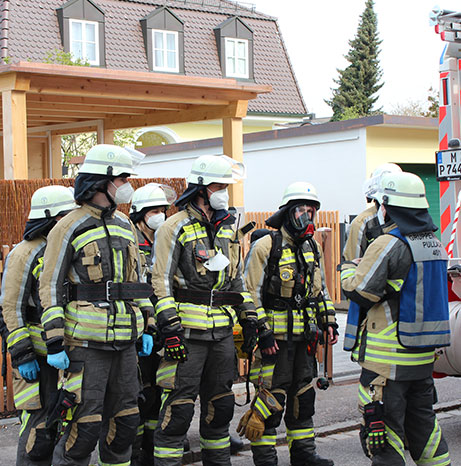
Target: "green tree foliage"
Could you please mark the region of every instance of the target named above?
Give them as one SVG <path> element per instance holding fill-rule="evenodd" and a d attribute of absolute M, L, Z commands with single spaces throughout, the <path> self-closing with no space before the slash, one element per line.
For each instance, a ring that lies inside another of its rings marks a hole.
<path fill-rule="evenodd" d="M 87 59 L 75 58 L 71 52 L 65 52 L 59 49 L 54 49 L 48 52 L 43 59 L 43 63 L 51 64 L 55 64 L 77 66 L 91 66 Z"/>
<path fill-rule="evenodd" d="M 345 57 L 350 64 L 343 70 L 338 69 L 339 77 L 335 82 L 339 87 L 333 90 L 333 99 L 325 101 L 333 110 L 332 121 L 354 118 L 373 114 L 380 110 L 373 110 L 373 106 L 379 97 L 375 95 L 383 85 L 380 81 L 382 77 L 382 72 L 378 61 L 379 48 L 381 41 L 378 36 L 376 15 L 374 11 L 374 0 L 366 0 L 364 12 L 362 13 L 356 35 L 353 40 L 349 41 L 350 48 L 348 53 Z"/>

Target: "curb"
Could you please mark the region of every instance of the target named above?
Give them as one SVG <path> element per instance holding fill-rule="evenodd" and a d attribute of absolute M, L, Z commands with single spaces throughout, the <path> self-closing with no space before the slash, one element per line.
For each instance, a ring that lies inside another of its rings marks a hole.
<path fill-rule="evenodd" d="M 321 438 L 336 434 L 358 430 L 361 424 L 360 419 L 354 419 L 354 420 L 337 423 L 321 427 L 315 429 L 315 437 Z M 445 402 L 440 404 L 433 410 L 437 413 L 442 413 L 459 409 L 461 409 L 461 403 Z M 199 450 L 187 452 L 183 456 L 183 465 L 185 465 L 201 461 L 201 451 Z M 285 432 L 277 435 L 276 440 L 276 445 L 287 445 L 287 440 Z M 246 438 L 242 438 L 243 442 L 243 448 L 239 451 L 249 451 L 251 448 L 251 444 Z"/>

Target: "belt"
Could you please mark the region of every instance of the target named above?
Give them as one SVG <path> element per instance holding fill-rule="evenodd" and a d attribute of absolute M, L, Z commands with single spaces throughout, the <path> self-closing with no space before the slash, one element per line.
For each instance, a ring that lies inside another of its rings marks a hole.
<path fill-rule="evenodd" d="M 194 304 L 218 307 L 227 305 L 234 306 L 242 304 L 244 299 L 242 295 L 236 292 L 212 290 L 208 291 L 201 290 L 181 289 L 177 289 L 174 294 L 175 296 L 175 300 L 179 302 L 185 302 Z"/>
<path fill-rule="evenodd" d="M 313 301 L 311 297 L 311 299 L 299 296 L 289 298 L 285 298 L 267 293 L 264 301 L 264 307 L 277 311 L 294 310 L 299 310 L 304 309 L 308 307 L 312 307 Z"/>
<path fill-rule="evenodd" d="M 149 298 L 153 293 L 153 289 L 151 285 L 147 283 L 135 282 L 119 282 L 107 281 L 107 282 L 95 284 L 85 284 L 69 285 L 68 297 L 70 301 L 76 300 L 97 301 L 131 300 L 136 299 Z"/>

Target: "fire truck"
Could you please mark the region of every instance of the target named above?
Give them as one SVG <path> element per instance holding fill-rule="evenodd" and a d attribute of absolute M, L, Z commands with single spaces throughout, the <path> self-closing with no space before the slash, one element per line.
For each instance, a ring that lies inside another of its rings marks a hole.
<path fill-rule="evenodd" d="M 452 341 L 451 346 L 445 349 L 438 350 L 438 358 L 435 365 L 435 370 L 440 376 L 451 375 L 461 376 L 461 338 L 454 338 L 461 335 L 461 227 L 460 223 L 461 197 L 461 46 L 461 12 L 445 10 L 435 7 L 430 14 L 430 24 L 435 27 L 435 31 L 444 43 L 444 47 L 440 60 L 439 135 L 439 149 L 436 153 L 437 178 L 439 182 L 441 239 L 446 248 L 449 258 L 449 282 L 450 324 L 452 335 Z"/>

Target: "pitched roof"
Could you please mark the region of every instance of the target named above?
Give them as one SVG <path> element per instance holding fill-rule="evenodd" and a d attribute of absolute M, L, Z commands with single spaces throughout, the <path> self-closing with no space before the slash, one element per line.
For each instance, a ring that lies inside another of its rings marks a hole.
<path fill-rule="evenodd" d="M 120 69 L 138 71 L 149 71 L 141 28 L 139 21 L 159 6 L 168 6 L 184 23 L 185 74 L 191 76 L 222 77 L 214 33 L 213 29 L 231 16 L 240 16 L 254 32 L 254 76 L 256 84 L 270 84 L 274 90 L 270 93 L 261 95 L 249 103 L 248 112 L 258 113 L 298 115 L 308 113 L 298 87 L 276 20 L 269 16 L 249 8 L 227 0 L 91 0 L 105 12 L 106 67 L 112 69 Z M 61 41 L 57 17 L 55 10 L 64 4 L 64 0 L 17 0 L 13 2 L 3 0 L 9 7 L 7 56 L 14 62 L 22 60 L 42 61 L 47 54 L 55 49 L 62 50 Z"/>

